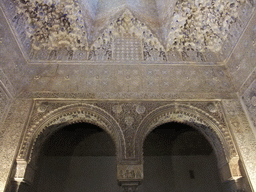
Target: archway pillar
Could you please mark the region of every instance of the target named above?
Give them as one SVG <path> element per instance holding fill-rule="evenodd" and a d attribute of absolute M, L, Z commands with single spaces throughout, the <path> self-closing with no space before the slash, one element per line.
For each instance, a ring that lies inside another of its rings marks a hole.
<path fill-rule="evenodd" d="M 30 191 L 31 184 L 33 183 L 34 176 L 35 170 L 36 169 L 29 164 L 28 164 L 26 160 L 20 159 L 16 161 L 16 172 L 14 177 L 14 181 L 15 183 L 13 186 L 13 187 L 12 191 L 19 192 L 26 192 Z"/>
<path fill-rule="evenodd" d="M 224 190 L 226 188 L 230 190 L 231 188 L 233 192 L 234 191 L 240 191 L 244 190 L 244 188 L 242 178 L 243 177 L 240 171 L 239 161 L 239 157 L 233 157 L 229 162 L 223 165 L 219 166 L 219 172 L 221 176 L 222 184 L 223 182 L 223 186 Z"/>
<path fill-rule="evenodd" d="M 141 164 L 119 164 L 121 165 L 117 165 L 117 176 L 118 184 L 123 188 L 124 192 L 135 192 L 138 187 L 141 183 L 143 179 L 143 165 Z"/>
<path fill-rule="evenodd" d="M 219 169 L 221 176 L 222 182 L 224 182 L 232 180 L 237 180 L 241 178 L 242 176 L 240 171 L 239 162 L 239 157 L 233 157 L 229 162 L 223 165 L 219 165 Z"/>

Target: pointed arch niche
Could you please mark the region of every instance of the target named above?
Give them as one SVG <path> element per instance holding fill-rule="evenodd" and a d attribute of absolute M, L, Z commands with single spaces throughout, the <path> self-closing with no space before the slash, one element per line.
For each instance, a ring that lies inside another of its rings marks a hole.
<path fill-rule="evenodd" d="M 74 191 L 78 190 L 93 191 L 99 191 L 103 187 L 111 190 L 120 191 L 120 187 L 118 187 L 116 179 L 116 167 L 122 156 L 124 145 L 124 141 L 122 133 L 118 125 L 111 115 L 99 108 L 92 105 L 84 104 L 73 104 L 61 107 L 49 112 L 38 121 L 28 127 L 25 133 L 16 161 L 16 170 L 13 179 L 14 181 L 12 186 L 13 190 L 18 192 L 23 191 L 27 192 L 31 190 L 36 192 L 45 191 Z M 41 110 L 45 107 L 42 106 L 37 109 Z M 103 183 L 98 183 L 101 179 Z"/>

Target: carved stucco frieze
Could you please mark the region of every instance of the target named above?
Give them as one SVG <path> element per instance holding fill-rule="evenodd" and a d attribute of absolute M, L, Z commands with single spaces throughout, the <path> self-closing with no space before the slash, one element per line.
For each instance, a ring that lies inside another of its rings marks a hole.
<path fill-rule="evenodd" d="M 251 181 L 251 186 L 252 184 L 253 189 L 256 189 L 256 161 L 255 163 L 256 155 L 256 141 L 255 136 L 253 133 L 248 120 L 239 100 L 223 100 L 223 104 L 228 122 L 233 132 L 236 142 L 239 147 L 239 151 L 241 155 L 248 175 Z"/>
<path fill-rule="evenodd" d="M 4 188 L 7 183 L 7 179 L 9 174 L 12 170 L 11 168 L 15 154 L 15 152 L 17 149 L 22 132 L 26 123 L 32 102 L 31 100 L 22 100 L 24 99 L 19 100 L 17 99 L 12 103 L 7 115 L 7 116 L 4 121 L 3 124 L 0 135 L 1 139 L 0 140 L 1 142 L 0 147 L 1 145 L 0 158 L 0 191 L 4 191 Z"/>

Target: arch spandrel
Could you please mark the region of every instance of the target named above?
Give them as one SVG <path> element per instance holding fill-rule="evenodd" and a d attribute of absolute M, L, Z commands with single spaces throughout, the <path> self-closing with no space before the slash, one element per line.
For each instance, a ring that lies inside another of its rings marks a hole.
<path fill-rule="evenodd" d="M 113 117 L 109 113 L 98 107 L 88 104 L 73 104 L 69 105 L 66 105 L 50 111 L 46 114 L 39 120 L 30 125 L 25 133 L 18 155 L 17 160 L 21 160 L 22 159 L 28 162 L 34 161 L 38 154 L 40 150 L 41 145 L 49 135 L 61 128 L 67 125 L 82 122 L 90 123 L 98 126 L 108 133 L 111 137 L 116 147 L 117 161 L 120 161 L 125 153 L 125 142 L 124 138 L 123 133 L 119 125 Z M 36 162 L 32 162 L 33 164 Z"/>
<path fill-rule="evenodd" d="M 212 146 L 215 152 L 218 161 L 219 167 L 229 162 L 232 157 L 238 156 L 235 147 L 231 139 L 231 135 L 223 134 L 223 130 L 226 126 L 219 122 L 213 117 L 208 113 L 200 109 L 190 105 L 181 104 L 177 105 L 175 104 L 171 104 L 160 107 L 154 110 L 145 117 L 142 121 L 138 128 L 136 133 L 135 140 L 136 155 L 141 163 L 143 162 L 143 143 L 147 136 L 152 130 L 161 125 L 170 122 L 176 122 L 186 124 L 194 128 L 203 134 Z"/>

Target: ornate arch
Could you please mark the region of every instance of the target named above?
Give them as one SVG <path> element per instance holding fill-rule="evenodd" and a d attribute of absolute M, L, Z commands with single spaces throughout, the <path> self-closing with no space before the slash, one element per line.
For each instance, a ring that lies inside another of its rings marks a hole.
<path fill-rule="evenodd" d="M 157 127 L 163 124 L 170 122 L 176 122 L 186 124 L 196 129 L 203 134 L 212 146 L 215 152 L 219 167 L 229 162 L 232 157 L 238 156 L 230 135 L 228 136 L 223 134 L 224 125 L 219 122 L 213 117 L 206 112 L 200 109 L 190 105 L 180 104 L 170 104 L 158 108 L 153 111 L 146 116 L 142 121 L 137 130 L 135 138 L 135 143 L 136 149 L 135 153 L 139 156 L 139 159 L 142 163 L 143 157 L 143 144 L 145 139 L 150 132 Z"/>
<path fill-rule="evenodd" d="M 93 124 L 98 126 L 108 133 L 111 137 L 116 147 L 117 160 L 118 162 L 122 159 L 125 152 L 125 142 L 124 138 L 123 133 L 119 125 L 113 117 L 101 108 L 88 104 L 81 104 L 76 104 L 66 105 L 49 112 L 45 115 L 39 120 L 30 126 L 28 128 L 25 133 L 24 138 L 21 144 L 21 147 L 18 154 L 17 160 L 24 160 L 28 163 L 34 165 L 39 154 L 40 149 L 42 144 L 49 135 L 56 131 L 60 128 L 70 124 L 81 122 L 85 122 Z"/>

